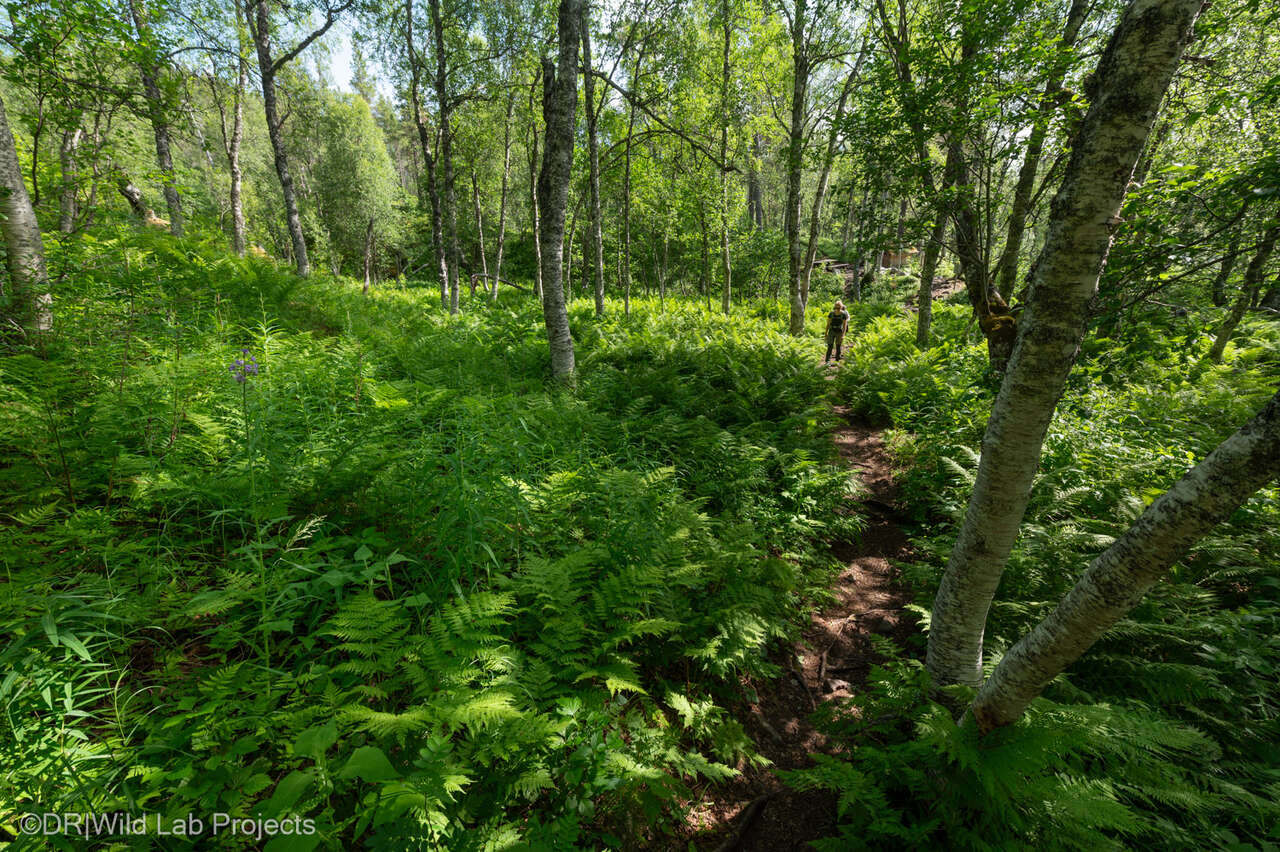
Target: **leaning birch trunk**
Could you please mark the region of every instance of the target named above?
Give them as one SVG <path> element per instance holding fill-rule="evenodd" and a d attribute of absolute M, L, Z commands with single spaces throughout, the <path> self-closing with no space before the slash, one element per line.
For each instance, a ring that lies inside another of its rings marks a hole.
<path fill-rule="evenodd" d="M 802 300 L 807 306 L 810 288 L 812 270 L 816 257 L 820 233 L 821 215 L 833 163 L 835 157 L 840 128 L 848 96 L 857 72 L 856 68 L 847 78 L 841 93 L 835 115 L 830 128 L 828 142 L 818 185 L 815 191 L 810 218 L 808 240 L 801 275 L 800 291 Z"/>
<path fill-rule="evenodd" d="M 500 194 L 499 217 L 494 277 L 492 286 L 491 299 L 496 300 L 501 276 L 505 242 L 506 216 L 510 181 L 511 161 L 510 127 L 514 104 L 514 89 L 509 90 L 504 121 L 504 147 L 503 170 Z"/>
<path fill-rule="evenodd" d="M 931 620 L 927 666 L 935 684 L 981 684 L 984 628 L 989 607 L 1019 528 L 1045 436 L 1085 330 L 1088 311 L 1111 241 L 1111 231 L 1137 160 L 1203 0 L 1132 0 L 1124 10 L 1096 71 L 1090 107 L 1071 142 L 1071 156 L 1052 206 L 1046 241 L 1038 260 L 1018 339 L 986 429 L 978 473 L 965 518 L 936 597 Z"/>
<path fill-rule="evenodd" d="M 1276 394 L 1261 412 L 1220 445 L 1168 491 L 1151 504 L 1133 526 L 1094 561 L 1054 611 L 1008 651 L 976 696 L 971 712 L 983 732 L 1015 722 L 1050 681 L 1070 665 L 1133 608 L 1145 594 L 1193 544 L 1242 505 L 1255 492 L 1280 475 L 1280 393 Z"/>
<path fill-rule="evenodd" d="M 581 39 L 581 0 L 559 0 L 557 28 L 559 49 L 556 63 L 543 59 L 545 140 L 542 166 L 537 185 L 540 218 L 538 239 L 541 246 L 541 257 L 544 315 L 551 357 L 552 377 L 560 382 L 573 383 L 575 359 L 562 286 L 563 246 L 566 209 L 571 172 L 576 118 L 578 45 Z"/>
<path fill-rule="evenodd" d="M 277 69 L 271 56 L 270 25 L 267 2 L 257 2 L 256 7 L 256 24 L 252 32 L 258 58 L 265 116 L 268 134 L 274 154 L 274 163 L 281 189 L 296 270 L 299 276 L 308 276 L 310 272 L 309 259 L 286 149 L 278 107 L 275 80 Z"/>
<path fill-rule="evenodd" d="M 0 307 L 6 315 L 13 318 L 24 331 L 42 333 L 52 330 L 52 302 L 44 259 L 42 236 L 22 174 L 16 151 L 16 147 L 2 99 L 0 99 L 0 228 L 3 232 L 11 289 L 7 293 L 0 285 Z"/>
<path fill-rule="evenodd" d="M 168 123 L 164 111 L 165 101 L 158 84 L 160 69 L 150 52 L 153 47 L 146 9 L 142 6 L 142 0 L 130 0 L 129 9 L 139 42 L 148 46 L 148 51 L 139 62 L 139 72 L 147 102 L 148 114 L 153 131 L 157 161 L 163 180 L 163 189 L 169 216 L 169 227 L 174 237 L 181 237 L 183 232 L 183 216 L 180 196 L 176 187 Z"/>
<path fill-rule="evenodd" d="M 589 251 L 594 262 L 594 293 L 596 316 L 603 316 L 605 310 L 604 301 L 604 270 L 602 224 L 600 192 L 599 151 L 597 128 L 597 110 L 594 87 L 589 25 L 589 6 L 585 1 L 582 5 L 583 19 L 581 23 L 588 147 L 589 155 L 589 186 L 590 198 Z"/>
<path fill-rule="evenodd" d="M 1264 269 L 1271 256 L 1280 237 L 1280 222 L 1268 228 L 1260 244 L 1246 269 L 1242 287 L 1228 317 L 1219 328 L 1207 357 L 1207 361 L 1216 364 L 1221 362 L 1226 346 L 1254 299 L 1261 289 L 1264 277 Z"/>
<path fill-rule="evenodd" d="M 1007 301 L 1012 297 L 1017 275 L 1019 257 L 1034 185 L 1052 113 L 1056 107 L 1069 61 L 1069 52 L 1073 47 L 1092 4 L 1087 0 L 1072 0 L 1059 47 L 1065 53 L 1056 60 L 1046 83 L 1040 106 L 1028 138 L 1026 149 L 1016 185 L 1009 219 L 1005 246 L 998 264 L 997 289 L 1002 298 Z"/>
<path fill-rule="evenodd" d="M 809 65 L 805 42 L 806 0 L 795 0 L 791 29 L 793 74 L 787 158 L 787 188 L 784 226 L 789 258 L 788 281 L 790 308 L 789 333 L 800 336 L 804 331 L 806 306 L 803 298 L 801 277 L 802 253 L 800 238 L 801 194 L 805 113 Z"/>

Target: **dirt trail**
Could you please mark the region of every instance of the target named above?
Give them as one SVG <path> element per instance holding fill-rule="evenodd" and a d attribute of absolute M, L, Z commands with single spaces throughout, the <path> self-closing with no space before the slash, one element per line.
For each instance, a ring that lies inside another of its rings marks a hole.
<path fill-rule="evenodd" d="M 903 610 L 910 597 L 895 584 L 895 571 L 888 560 L 907 560 L 912 555 L 905 535 L 894 519 L 896 490 L 891 462 L 879 430 L 852 419 L 848 410 L 838 406 L 833 409 L 843 422 L 832 438 L 847 467 L 858 472 L 864 491 L 850 501 L 868 517 L 867 528 L 857 542 L 837 541 L 831 550 L 846 566 L 831 587 L 835 602 L 813 616 L 800 641 L 774 659 L 785 671 L 776 682 L 744 684 L 745 695 L 759 699 L 736 708 L 738 717 L 773 766 L 762 770 L 748 769 L 732 783 L 706 787 L 703 800 L 692 810 L 682 845 L 691 841 L 698 850 L 774 852 L 809 849 L 808 842 L 834 834 L 835 796 L 818 792 L 797 793 L 784 787 L 775 772 L 812 766 L 811 752 L 833 753 L 839 749 L 810 724 L 809 717 L 821 703 L 854 697 L 864 685 L 875 658 L 868 637 L 873 633 L 886 635 L 902 643 L 916 631 L 914 616 Z"/>

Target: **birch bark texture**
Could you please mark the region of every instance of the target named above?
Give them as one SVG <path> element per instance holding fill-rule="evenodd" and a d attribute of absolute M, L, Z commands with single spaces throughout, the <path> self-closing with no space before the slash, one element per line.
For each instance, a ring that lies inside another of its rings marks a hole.
<path fill-rule="evenodd" d="M 2 100 L 0 100 L 0 227 L 5 241 L 7 265 L 12 289 L 7 293 L 0 286 L 0 308 L 26 332 L 44 333 L 52 329 L 52 303 L 44 258 L 42 238 L 18 160 L 15 142 Z"/>
<path fill-rule="evenodd" d="M 572 163 L 577 101 L 577 74 L 578 48 L 581 41 L 582 0 L 560 0 L 557 21 L 558 51 L 557 60 L 543 59 L 543 83 L 544 149 L 537 190 L 544 317 L 550 351 L 552 375 L 555 380 L 572 384 L 575 370 L 574 348 L 569 326 L 562 282 L 565 218 Z"/>
<path fill-rule="evenodd" d="M 583 1 L 581 8 L 583 19 L 581 23 L 585 95 L 589 153 L 589 186 L 590 198 L 589 253 L 593 265 L 595 310 L 598 317 L 605 313 L 604 297 L 604 269 L 598 138 L 597 127 L 598 111 L 594 88 L 590 35 L 589 5 Z"/>
<path fill-rule="evenodd" d="M 934 601 L 926 664 L 936 686 L 951 684 L 981 685 L 984 629 L 988 610 L 1019 529 L 1047 430 L 1084 334 L 1087 315 L 1112 239 L 1112 228 L 1137 161 L 1202 5 L 1202 0 L 1132 0 L 1123 11 L 1096 70 L 1089 95 L 1091 105 L 1071 142 L 1072 152 L 1060 187 L 1051 205 L 1049 224 L 1010 362 L 987 425 L 977 476 L 964 521 Z"/>
<path fill-rule="evenodd" d="M 1108 629 L 1122 618 L 1195 542 L 1234 512 L 1255 492 L 1280 475 L 1280 393 L 1275 394 L 1262 411 L 1219 446 L 1161 497 L 1154 501 L 1128 531 L 1097 557 L 1055 610 L 1007 652 L 977 695 L 971 712 L 983 732 L 1015 722 L 1049 682 L 1087 650 Z"/>

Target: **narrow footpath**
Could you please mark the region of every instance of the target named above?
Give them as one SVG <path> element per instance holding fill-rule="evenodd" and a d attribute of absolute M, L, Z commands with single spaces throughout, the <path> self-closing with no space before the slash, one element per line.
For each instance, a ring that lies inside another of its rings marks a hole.
<path fill-rule="evenodd" d="M 786 788 L 775 772 L 812 766 L 811 752 L 834 754 L 840 749 L 815 729 L 808 719 L 821 703 L 850 700 L 848 712 L 856 712 L 857 696 L 877 658 L 867 637 L 880 633 L 903 644 L 916 630 L 916 618 L 903 608 L 911 599 L 898 585 L 890 560 L 908 561 L 912 555 L 905 535 L 896 521 L 896 489 L 891 461 L 878 429 L 855 420 L 846 408 L 835 406 L 842 423 L 833 433 L 833 441 L 846 466 L 857 472 L 864 490 L 850 499 L 850 510 L 867 516 L 867 527 L 857 541 L 834 542 L 831 552 L 846 565 L 830 589 L 836 601 L 813 616 L 798 643 L 774 659 L 784 670 L 777 682 L 744 684 L 745 694 L 758 700 L 740 706 L 735 714 L 773 765 L 762 769 L 748 768 L 731 783 L 708 786 L 687 819 L 687 834 L 681 839 L 698 849 L 719 852 L 782 852 L 809 849 L 808 842 L 834 834 L 835 796 L 814 791 L 800 793 Z"/>

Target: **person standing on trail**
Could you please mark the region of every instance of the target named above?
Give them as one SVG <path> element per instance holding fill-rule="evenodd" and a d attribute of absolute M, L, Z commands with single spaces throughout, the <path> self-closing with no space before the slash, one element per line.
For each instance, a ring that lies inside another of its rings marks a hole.
<path fill-rule="evenodd" d="M 827 345 L 826 355 L 824 359 L 824 364 L 829 363 L 834 346 L 837 361 L 842 359 L 842 344 L 844 336 L 848 328 L 850 317 L 841 300 L 837 300 L 828 316 L 825 337 Z"/>

